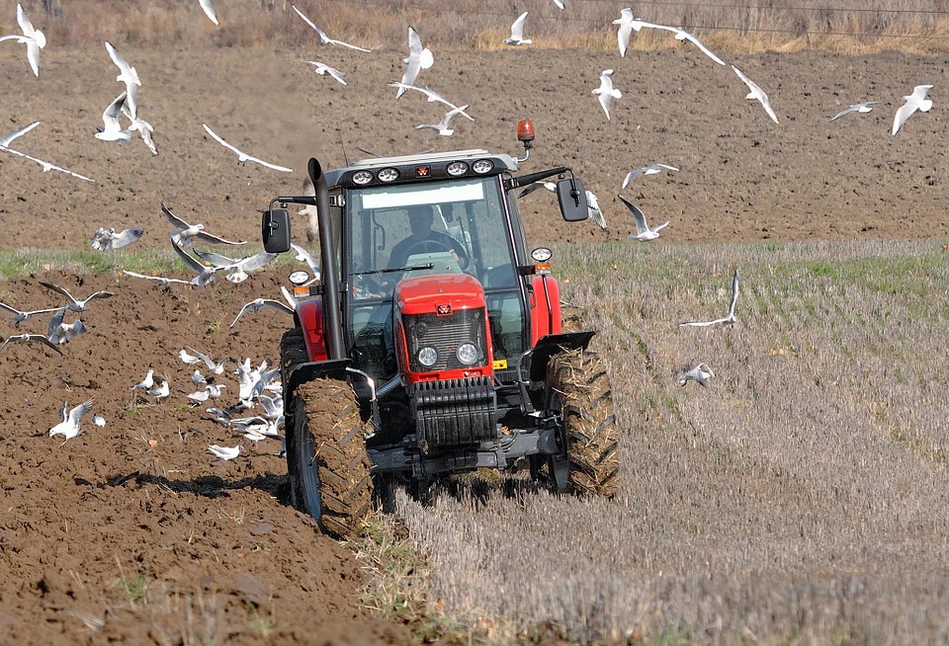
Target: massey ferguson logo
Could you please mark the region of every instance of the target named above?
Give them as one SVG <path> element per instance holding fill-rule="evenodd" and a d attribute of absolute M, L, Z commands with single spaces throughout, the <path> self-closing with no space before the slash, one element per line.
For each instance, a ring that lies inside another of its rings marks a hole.
<path fill-rule="evenodd" d="M 450 304 L 441 304 L 436 306 L 436 312 L 437 316 L 446 316 L 451 315 L 452 312 Z"/>

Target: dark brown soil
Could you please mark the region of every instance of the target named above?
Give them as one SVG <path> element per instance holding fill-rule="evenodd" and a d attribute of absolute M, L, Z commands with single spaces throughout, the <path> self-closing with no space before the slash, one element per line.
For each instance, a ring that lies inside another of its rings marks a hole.
<path fill-rule="evenodd" d="M 539 139 L 526 171 L 569 164 L 599 197 L 611 229 L 560 222 L 545 191 L 525 199 L 522 205 L 532 242 L 626 239 L 634 225 L 615 196 L 628 169 L 661 161 L 682 171 L 639 179 L 624 194 L 640 204 L 651 221 L 672 220 L 660 241 L 741 241 L 947 236 L 946 127 L 939 94 L 947 61 L 894 54 L 855 58 L 818 53 L 738 57 L 737 64 L 769 92 L 782 125 L 773 124 L 731 71 L 688 49 L 627 57 L 571 51 L 436 52 L 436 65 L 418 81 L 466 104 L 477 122 L 455 121 L 456 135 L 448 139 L 412 126 L 437 121 L 444 111 L 414 95 L 393 101 L 402 52 L 382 51 L 367 55 L 337 51 L 120 49 L 141 76 L 140 114 L 155 125 L 160 155 L 153 157 L 139 140 L 121 148 L 92 137 L 101 112 L 121 88 L 104 48 L 68 52 L 51 45 L 43 52 L 40 79 L 31 77 L 21 47 L 0 47 L 0 79 L 7 132 L 39 119 L 43 125 L 16 142 L 16 148 L 97 179 L 91 185 L 8 155 L 0 155 L 0 249 L 85 249 L 97 226 L 146 228 L 139 248 L 168 248 L 160 201 L 219 235 L 257 241 L 259 215 L 271 196 L 298 191 L 311 154 L 331 167 L 369 151 L 388 154 L 481 147 L 518 155 L 516 120 L 533 117 Z M 0 354 L 0 631 L 8 643 L 404 643 L 404 630 L 377 622 L 358 604 L 361 566 L 347 547 L 320 535 L 314 522 L 289 507 L 284 462 L 275 443 L 243 441 L 186 404 L 192 370 L 177 358 L 186 344 L 228 361 L 223 402 L 236 402 L 236 361 L 273 362 L 289 317 L 266 309 L 228 327 L 242 304 L 259 296 L 278 297 L 284 270 L 268 270 L 237 286 L 219 280 L 202 290 L 174 285 L 169 289 L 115 275 L 77 276 L 53 271 L 0 283 L 0 301 L 25 309 L 60 304 L 37 280 L 50 280 L 81 296 L 105 288 L 116 296 L 94 302 L 82 317 L 90 331 L 65 345 L 63 358 L 37 345 L 9 345 Z M 84 419 L 84 433 L 66 442 L 47 436 L 65 400 L 74 405 L 92 397 L 108 424 L 100 430 Z M 900 97 L 922 82 L 935 84 L 933 111 L 915 115 L 896 138 L 888 133 Z M 205 136 L 201 123 L 252 154 L 295 169 L 288 175 L 246 164 Z M 171 381 L 172 395 L 162 403 L 147 401 L 128 390 L 150 368 Z M 608 66 L 624 96 L 613 104 L 613 122 L 607 122 L 590 90 Z M 348 88 L 314 74 L 304 60 L 318 59 L 348 71 Z M 827 122 L 840 109 L 863 98 L 883 101 L 873 113 Z M 215 462 L 206 447 L 241 442 L 248 452 L 233 462 Z M 30 321 L 20 331 L 45 332 L 45 320 Z"/>

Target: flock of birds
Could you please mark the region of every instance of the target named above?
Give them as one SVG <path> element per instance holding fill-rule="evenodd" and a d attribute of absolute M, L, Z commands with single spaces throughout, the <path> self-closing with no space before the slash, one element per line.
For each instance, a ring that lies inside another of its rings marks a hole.
<path fill-rule="evenodd" d="M 252 272 L 272 262 L 277 255 L 262 253 L 236 258 L 196 248 L 194 242 L 216 245 L 241 246 L 247 242 L 228 240 L 205 231 L 204 225 L 188 223 L 162 204 L 161 209 L 172 230 L 169 237 L 175 254 L 195 276 L 189 280 L 123 271 L 128 277 L 154 281 L 166 288 L 173 283 L 204 287 L 222 272 L 229 282 L 240 283 Z M 266 371 L 266 363 L 251 371 L 248 358 L 236 371 L 240 378 L 239 403 L 228 409 L 208 408 L 215 420 L 241 430 L 249 429 L 249 438 L 277 437 L 283 419 L 280 398 L 262 394 L 263 389 L 279 390 L 279 383 L 271 381 L 278 370 Z M 124 144 L 137 132 L 152 154 L 158 155 L 153 126 L 139 115 L 138 93 L 142 85 L 138 73 L 109 41 L 104 43 L 107 53 L 119 72 L 115 79 L 125 87 L 105 109 L 94 137 L 102 141 Z M 80 318 L 65 323 L 66 312 L 86 313 L 90 301 L 115 295 L 101 290 L 80 301 L 56 284 L 40 283 L 68 300 L 65 305 L 25 312 L 0 302 L 0 310 L 11 315 L 10 321 L 18 325 L 35 316 L 50 314 L 46 334 L 27 333 L 8 336 L 0 345 L 0 352 L 9 343 L 38 343 L 62 355 L 61 346 L 87 330 Z M 437 124 L 418 124 L 415 129 L 436 131 L 441 137 L 455 134 L 451 124 L 459 115 L 474 122 L 465 105 L 457 105 L 432 89 L 415 84 L 420 73 L 432 67 L 435 55 L 423 45 L 418 31 L 408 26 L 408 56 L 401 61 L 406 67 L 400 81 L 388 84 L 397 89 L 396 100 L 411 91 L 421 94 L 430 103 L 440 103 L 449 108 Z M 676 40 L 693 45 L 717 65 L 727 63 L 684 28 L 648 22 L 634 17 L 632 10 L 624 7 L 615 21 L 619 53 L 625 59 L 632 33 L 647 29 L 671 32 Z M 27 60 L 34 75 L 39 76 L 40 52 L 48 44 L 45 35 L 33 26 L 21 5 L 17 4 L 17 22 L 22 33 L 0 36 L 0 42 L 11 41 L 26 45 Z M 141 240 L 145 228 L 134 227 L 118 232 L 113 228 L 99 227 L 90 241 L 94 250 L 111 251 Z M 46 172 L 54 170 L 91 183 L 95 180 L 10 147 L 14 141 L 41 125 L 39 120 L 0 137 L 0 150 L 36 162 Z M 915 111 L 929 112 L 933 102 L 925 97 L 933 85 L 918 85 L 895 113 L 891 133 L 895 136 Z M 93 398 L 69 410 L 65 403 L 58 422 L 48 433 L 70 439 L 80 433 L 79 422 L 93 408 Z M 668 221 L 650 227 L 641 209 L 622 195 L 617 196 L 632 214 L 637 233 L 628 238 L 643 242 L 657 239 Z M 297 300 L 283 287 L 284 301 L 259 297 L 245 304 L 230 325 L 234 326 L 245 314 L 269 308 L 292 314 Z M 609 121 L 612 101 L 622 98 L 622 92 L 613 85 L 614 69 L 605 69 L 599 75 L 599 86 L 592 90 Z M 236 148 L 203 123 L 204 130 L 214 140 L 237 156 L 239 163 L 251 162 L 279 172 L 293 172 L 291 168 L 263 160 Z M 730 66 L 749 90 L 746 99 L 758 101 L 770 119 L 780 123 L 766 92 L 734 65 Z M 191 381 L 200 388 L 186 396 L 194 404 L 220 397 L 223 384 L 209 383 L 196 369 Z M 154 381 L 154 370 L 149 370 L 145 379 L 131 388 L 159 401 L 170 396 L 168 379 Z M 333 45 L 369 54 L 373 50 L 331 38 L 294 5 L 291 9 L 316 32 L 321 45 Z M 738 272 L 736 268 L 732 285 L 732 299 L 726 316 L 714 320 L 682 323 L 681 327 L 702 327 L 734 323 L 738 288 Z M 528 14 L 526 10 L 517 17 L 504 44 L 515 48 L 533 43 L 526 35 Z M 637 178 L 680 170 L 662 162 L 629 171 L 621 184 L 624 190 Z M 223 362 L 214 362 L 201 352 L 181 350 L 181 359 L 187 363 L 204 362 L 214 375 L 223 375 Z M 297 260 L 305 263 L 313 276 L 302 273 L 301 284 L 319 280 L 319 266 L 306 250 L 294 244 Z M 683 385 L 692 380 L 704 386 L 714 374 L 704 362 L 684 373 L 679 382 Z M 346 73 L 318 61 L 307 61 L 318 75 L 325 75 L 346 87 Z M 608 227 L 596 197 L 589 189 L 586 193 L 590 218 L 604 230 Z M 864 101 L 849 106 L 832 117 L 831 122 L 851 114 L 869 113 L 880 101 Z M 210 446 L 209 451 L 221 459 L 232 459 L 240 454 L 241 447 Z M 235 419 L 232 414 L 259 404 L 265 409 L 265 415 Z M 210 0 L 199 0 L 200 7 L 215 25 L 220 24 Z M 556 191 L 552 181 L 528 185 L 517 197 L 522 197 L 540 188 Z M 96 415 L 95 425 L 105 425 L 105 419 Z M 564 1 L 552 0 L 563 11 Z"/>

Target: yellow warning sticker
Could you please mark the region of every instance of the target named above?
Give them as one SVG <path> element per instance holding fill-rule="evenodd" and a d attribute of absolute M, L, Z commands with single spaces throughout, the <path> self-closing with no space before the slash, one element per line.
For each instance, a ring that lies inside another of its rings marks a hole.
<path fill-rule="evenodd" d="M 506 359 L 499 359 L 493 361 L 493 370 L 501 370 L 506 369 L 508 365 Z"/>

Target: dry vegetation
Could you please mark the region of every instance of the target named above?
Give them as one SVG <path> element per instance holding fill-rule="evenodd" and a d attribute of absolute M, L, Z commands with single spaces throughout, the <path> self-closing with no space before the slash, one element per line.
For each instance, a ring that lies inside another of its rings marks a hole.
<path fill-rule="evenodd" d="M 128 42 L 157 45 L 176 41 L 189 45 L 211 42 L 219 46 L 252 45 L 297 45 L 312 39 L 312 31 L 290 11 L 294 3 L 334 37 L 375 47 L 401 47 L 406 23 L 420 27 L 427 43 L 442 46 L 496 48 L 507 33 L 508 26 L 521 11 L 531 11 L 527 33 L 538 46 L 606 49 L 615 47 L 615 32 L 611 23 L 623 6 L 632 6 L 638 17 L 700 32 L 709 44 L 722 51 L 737 52 L 813 47 L 852 52 L 894 48 L 921 51 L 944 51 L 949 48 L 949 6 L 944 0 L 856 1 L 743 0 L 621 3 L 607 0 L 566 0 L 567 10 L 561 13 L 550 0 L 455 0 L 449 4 L 426 0 L 381 2 L 374 0 L 213 0 L 222 25 L 216 28 L 204 18 L 196 1 L 166 0 L 132 3 L 109 0 L 32 0 L 23 3 L 36 22 L 56 44 L 74 44 L 99 41 L 121 33 Z M 631 47 L 648 49 L 672 46 L 668 34 L 645 33 L 634 41 Z"/>
<path fill-rule="evenodd" d="M 557 251 L 569 299 L 585 309 L 609 355 L 617 412 L 621 417 L 624 473 L 614 502 L 555 497 L 519 481 L 469 488 L 460 496 L 441 495 L 429 509 L 401 495 L 397 511 L 429 564 L 426 595 L 440 611 L 493 642 L 555 636 L 582 643 L 637 639 L 649 643 L 940 643 L 949 638 L 949 620 L 937 600 L 949 593 L 945 577 L 949 438 L 945 432 L 946 336 L 949 332 L 947 251 L 932 242 L 874 242 L 849 244 L 730 245 L 689 247 L 676 245 L 565 246 Z M 741 269 L 741 293 L 734 327 L 678 328 L 676 322 L 717 318 L 727 310 L 732 270 Z M 709 387 L 677 385 L 680 373 L 703 360 L 716 372 Z"/>

